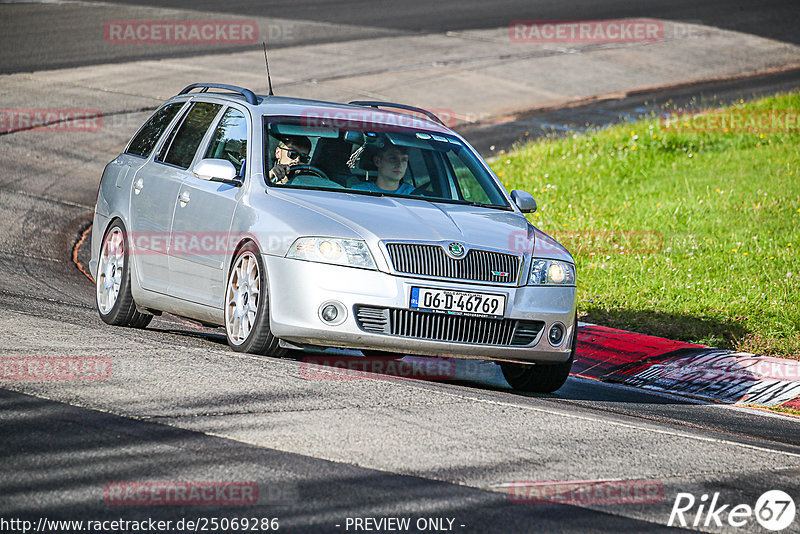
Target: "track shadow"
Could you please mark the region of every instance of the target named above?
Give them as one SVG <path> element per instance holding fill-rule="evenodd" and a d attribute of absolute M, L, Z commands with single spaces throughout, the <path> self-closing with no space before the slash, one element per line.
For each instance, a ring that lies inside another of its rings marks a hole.
<path fill-rule="evenodd" d="M 342 532 L 346 517 L 417 516 L 454 518 L 459 532 L 525 532 L 533 525 L 543 531 L 573 530 L 599 532 L 597 524 L 621 532 L 667 530 L 659 525 L 575 506 L 548 503 L 520 505 L 511 500 L 508 493 L 489 491 L 419 477 L 384 472 L 246 444 L 195 432 L 77 407 L 0 389 L 1 428 L 4 435 L 0 448 L 5 468 L 0 476 L 0 517 L 34 522 L 42 520 L 146 521 L 195 521 L 214 518 L 228 526 L 233 518 L 253 518 L 260 526 L 262 518 L 278 518 L 280 532 Z M 255 500 L 238 498 L 233 493 L 203 492 L 196 503 L 188 504 L 174 488 L 201 483 L 256 487 Z M 90 529 L 49 527 L 40 530 L 64 532 Z M 239 528 L 208 528 L 216 532 L 240 532 Z M 156 483 L 162 492 L 138 491 Z M 119 487 L 137 488 L 136 492 L 113 492 Z"/>

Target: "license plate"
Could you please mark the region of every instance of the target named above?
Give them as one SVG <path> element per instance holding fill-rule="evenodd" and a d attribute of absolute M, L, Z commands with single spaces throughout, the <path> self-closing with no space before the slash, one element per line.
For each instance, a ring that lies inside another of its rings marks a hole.
<path fill-rule="evenodd" d="M 469 292 L 428 288 L 412 287 L 410 308 L 426 311 L 444 312 L 453 314 L 498 317 L 503 317 L 506 301 L 506 295 Z"/>

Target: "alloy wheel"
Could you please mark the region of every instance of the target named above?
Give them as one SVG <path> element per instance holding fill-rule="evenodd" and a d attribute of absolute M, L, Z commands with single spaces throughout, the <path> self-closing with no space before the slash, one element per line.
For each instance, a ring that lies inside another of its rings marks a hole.
<path fill-rule="evenodd" d="M 255 325 L 261 291 L 260 282 L 261 281 L 258 263 L 254 255 L 248 251 L 238 257 L 230 277 L 226 293 L 225 323 L 228 335 L 231 341 L 238 345 L 243 343 L 247 339 Z"/>
<path fill-rule="evenodd" d="M 97 292 L 97 302 L 101 313 L 106 314 L 110 313 L 118 298 L 124 270 L 125 254 L 124 236 L 120 228 L 114 227 L 106 236 L 102 246 L 99 261 L 96 284 Z"/>

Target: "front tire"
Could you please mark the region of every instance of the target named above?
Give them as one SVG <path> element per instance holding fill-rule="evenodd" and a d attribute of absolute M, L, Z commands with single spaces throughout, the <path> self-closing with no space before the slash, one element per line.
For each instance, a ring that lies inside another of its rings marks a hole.
<path fill-rule="evenodd" d="M 96 305 L 101 319 L 106 323 L 111 325 L 138 328 L 145 328 L 152 319 L 152 315 L 138 312 L 130 289 L 131 285 L 127 234 L 121 221 L 116 220 L 107 229 L 101 245 L 96 280 Z"/>
<path fill-rule="evenodd" d="M 557 364 L 539 364 L 533 365 L 504 362 L 500 363 L 503 374 L 507 382 L 516 390 L 525 392 L 546 393 L 551 393 L 559 389 L 566 382 L 573 363 L 576 352 L 577 340 L 577 330 L 578 324 L 576 315 L 571 342 L 570 358 L 565 362 Z"/>
<path fill-rule="evenodd" d="M 265 271 L 260 254 L 254 243 L 250 242 L 242 247 L 234 258 L 226 287 L 225 302 L 225 330 L 229 346 L 235 351 L 278 357 L 285 355 L 286 350 L 279 347 L 279 341 L 271 332 L 269 326 L 269 303 Z"/>

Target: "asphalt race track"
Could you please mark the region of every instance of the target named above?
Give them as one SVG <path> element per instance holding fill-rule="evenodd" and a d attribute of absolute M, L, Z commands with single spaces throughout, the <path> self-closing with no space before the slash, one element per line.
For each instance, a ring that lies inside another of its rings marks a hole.
<path fill-rule="evenodd" d="M 382 35 L 401 35 L 505 27 L 512 20 L 564 20 L 651 17 L 679 22 L 698 23 L 793 43 L 800 43 L 800 32 L 796 23 L 798 5 L 792 0 L 741 0 L 733 4 L 725 0 L 702 2 L 659 0 L 638 3 L 621 0 L 598 2 L 587 0 L 558 1 L 502 0 L 498 2 L 448 0 L 433 2 L 427 0 L 391 1 L 267 1 L 239 0 L 224 2 L 209 0 L 187 3 L 180 0 L 118 0 L 106 3 L 80 4 L 19 3 L 3 7 L 7 15 L 0 20 L 0 73 L 27 71 L 150 58 L 158 58 L 258 48 L 258 45 L 180 46 L 152 46 L 114 47 L 103 41 L 102 28 L 106 20 L 152 19 L 169 17 L 184 18 L 179 9 L 191 9 L 194 13 L 211 12 L 220 13 L 221 17 L 268 17 L 272 20 L 286 21 L 287 27 L 269 26 L 265 35 L 274 47 L 369 38 Z M 312 33 L 291 22 L 314 23 Z"/>
<path fill-rule="evenodd" d="M 75 265 L 88 263 L 88 246 L 72 252 L 90 223 L 101 170 L 127 141 L 127 132 L 112 129 L 107 133 L 60 135 L 30 129 L 0 136 L 0 356 L 72 356 L 108 358 L 112 366 L 108 380 L 48 382 L 0 380 L 0 519 L 51 520 L 190 520 L 217 518 L 278 518 L 281 532 L 381 532 L 402 530 L 357 528 L 355 518 L 407 518 L 427 532 L 657 532 L 666 529 L 678 493 L 717 496 L 719 504 L 754 506 L 764 492 L 778 489 L 800 497 L 800 419 L 705 403 L 574 378 L 554 395 L 522 395 L 511 391 L 488 364 L 461 381 L 400 380 L 381 376 L 355 380 L 312 380 L 304 372 L 301 352 L 283 360 L 230 352 L 222 331 L 164 314 L 144 330 L 112 328 L 101 322 L 94 307 L 94 285 Z M 720 27 L 754 32 L 760 27 L 769 37 L 798 42 L 797 29 L 785 15 L 797 6 L 775 0 L 769 5 L 743 1 L 735 10 L 723 9 L 725 2 L 708 3 L 694 11 L 696 2 L 658 2 L 639 13 L 625 3 L 571 2 L 568 9 L 555 2 L 544 2 L 541 13 L 526 10 L 530 2 L 408 2 L 403 17 L 393 17 L 389 2 L 373 2 L 356 16 L 342 18 L 338 2 L 226 3 L 226 12 L 264 17 L 274 8 L 282 17 L 370 28 L 363 33 L 437 31 L 497 25 L 512 18 L 596 18 L 626 15 L 718 20 Z M 4 5 L 18 15 L 15 31 L 6 16 L 0 41 L 0 69 L 3 73 L 71 65 L 125 61 L 142 55 L 110 56 L 102 46 L 82 46 L 59 25 L 52 5 Z M 106 498 L 109 485 L 143 481 L 249 482 L 258 487 L 258 502 L 242 505 L 121 506 Z M 646 484 L 660 489 L 648 502 L 594 499 L 563 503 L 521 498 L 508 485 L 523 482 L 611 481 L 617 487 Z M 798 86 L 797 72 L 713 87 L 681 89 L 678 97 L 689 100 L 702 91 L 729 99 Z M 716 532 L 765 532 L 752 516 L 742 529 L 706 517 L 695 507 L 686 514 L 688 528 Z M 676 97 L 674 92 L 603 104 L 617 116 L 637 113 L 643 102 Z M 603 123 L 595 107 L 546 116 L 546 122 L 580 123 L 594 111 L 593 124 Z M 74 6 L 70 20 L 76 37 L 86 20 L 108 16 Z M 504 127 L 500 143 L 511 144 L 530 123 Z M 10 54 L 10 42 L 31 44 L 21 56 Z M 134 9 L 124 2 L 100 5 L 97 10 Z M 491 132 L 475 132 L 476 146 L 482 148 Z M 783 532 L 800 532 L 797 519 Z M 22 531 L 0 522 L 0 532 Z M 149 112 L 134 114 L 140 123 Z M 201 1 L 194 9 L 212 9 Z"/>

